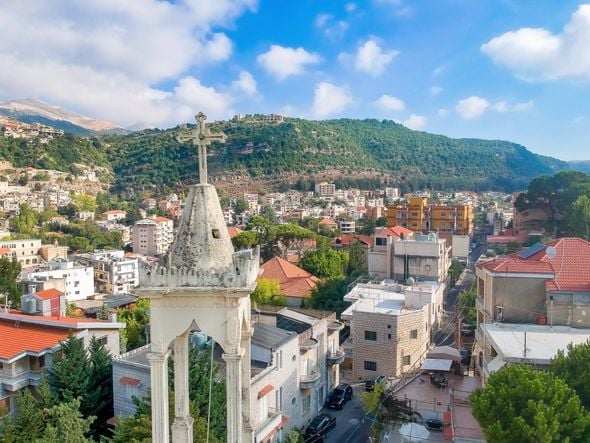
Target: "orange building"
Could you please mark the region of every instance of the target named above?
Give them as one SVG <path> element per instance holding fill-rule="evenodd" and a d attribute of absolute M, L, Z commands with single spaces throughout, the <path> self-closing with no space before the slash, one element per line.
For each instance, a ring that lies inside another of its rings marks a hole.
<path fill-rule="evenodd" d="M 473 228 L 473 209 L 471 205 L 429 205 L 426 198 L 420 197 L 411 197 L 407 205 L 401 205 L 389 206 L 387 209 L 387 226 L 391 227 L 399 225 L 418 232 L 428 231 L 451 232 L 461 235 L 471 235 Z"/>

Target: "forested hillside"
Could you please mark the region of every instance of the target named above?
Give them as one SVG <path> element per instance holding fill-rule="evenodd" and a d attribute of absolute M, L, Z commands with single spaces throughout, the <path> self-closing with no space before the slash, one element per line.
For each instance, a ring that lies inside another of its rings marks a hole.
<path fill-rule="evenodd" d="M 391 121 L 341 119 L 326 121 L 311 121 L 287 118 L 284 124 L 266 124 L 223 122 L 211 130 L 223 130 L 228 136 L 228 143 L 212 145 L 209 150 L 209 174 L 211 178 L 238 176 L 276 183 L 278 179 L 283 182 L 317 181 L 324 178 L 344 180 L 351 184 L 360 181 L 384 182 L 399 186 L 405 191 L 424 187 L 443 189 L 496 189 L 511 190 L 525 188 L 533 177 L 544 174 L 551 174 L 568 167 L 566 162 L 534 154 L 522 146 L 510 142 L 472 139 L 453 139 L 445 136 L 410 130 Z M 176 130 L 147 130 L 124 136 L 107 137 L 107 154 L 117 178 L 113 188 L 118 191 L 172 188 L 180 182 L 188 183 L 196 181 L 196 149 L 191 145 L 180 145 L 175 139 Z"/>
<path fill-rule="evenodd" d="M 75 164 L 82 164 L 90 166 L 98 166 L 109 167 L 109 163 L 104 149 L 99 141 L 82 138 L 67 133 L 62 136 L 56 137 L 46 143 L 42 143 L 37 140 L 20 139 L 0 137 L 0 159 L 9 161 L 16 167 L 32 167 L 42 169 L 50 169 L 77 174 L 79 170 Z"/>

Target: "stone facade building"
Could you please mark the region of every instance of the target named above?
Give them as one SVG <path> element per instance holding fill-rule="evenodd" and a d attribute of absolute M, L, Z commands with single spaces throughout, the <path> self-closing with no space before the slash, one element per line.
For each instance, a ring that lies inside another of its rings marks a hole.
<path fill-rule="evenodd" d="M 139 254 L 150 256 L 159 256 L 165 254 L 173 241 L 173 221 L 165 217 L 156 217 L 141 220 L 135 223 L 133 227 L 132 234 L 133 252 Z"/>
<path fill-rule="evenodd" d="M 99 292 L 115 294 L 128 294 L 139 284 L 138 259 L 130 257 L 125 257 L 124 251 L 95 251 L 94 253 L 80 254 L 74 257 L 75 261 L 85 266 L 91 266 L 94 270 L 95 291 Z"/>

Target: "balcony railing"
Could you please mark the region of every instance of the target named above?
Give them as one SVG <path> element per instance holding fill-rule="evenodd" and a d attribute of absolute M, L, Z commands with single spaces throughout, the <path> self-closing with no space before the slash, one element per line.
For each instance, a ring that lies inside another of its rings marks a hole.
<path fill-rule="evenodd" d="M 334 320 L 334 321 L 329 322 L 327 327 L 328 331 L 333 332 L 342 330 L 344 328 L 344 324 L 343 322 Z"/>
<path fill-rule="evenodd" d="M 321 378 L 321 374 L 318 367 L 314 367 L 309 369 L 306 373 L 302 373 L 300 376 L 300 389 L 307 389 L 314 388 Z"/>
<path fill-rule="evenodd" d="M 328 365 L 333 365 L 340 364 L 344 361 L 345 357 L 345 353 L 343 349 L 341 348 L 337 348 L 339 349 L 334 350 L 334 352 L 329 352 L 327 355 L 327 361 Z"/>
<path fill-rule="evenodd" d="M 263 438 L 279 426 L 281 422 L 282 415 L 274 408 L 268 408 L 267 417 L 261 417 L 259 422 L 256 428 L 256 435 L 261 439 Z"/>
<path fill-rule="evenodd" d="M 308 339 L 304 341 L 299 343 L 300 348 L 301 352 L 306 352 L 312 349 L 319 347 L 319 342 L 317 339 L 313 338 L 308 338 Z"/>

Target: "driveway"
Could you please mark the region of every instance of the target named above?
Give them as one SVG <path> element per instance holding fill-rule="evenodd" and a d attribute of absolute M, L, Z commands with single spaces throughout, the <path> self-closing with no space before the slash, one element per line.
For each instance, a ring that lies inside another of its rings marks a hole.
<path fill-rule="evenodd" d="M 366 443 L 371 425 L 370 420 L 364 420 L 364 413 L 360 401 L 359 394 L 364 391 L 364 383 L 360 383 L 352 384 L 354 393 L 353 399 L 348 402 L 342 410 L 335 410 L 327 408 L 323 408 L 321 412 L 330 414 L 336 417 L 336 427 L 328 433 L 324 443 Z"/>

